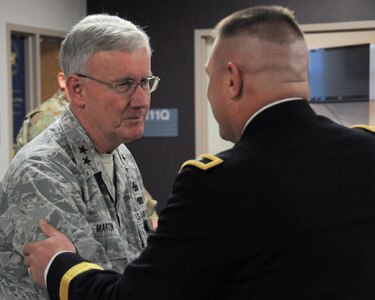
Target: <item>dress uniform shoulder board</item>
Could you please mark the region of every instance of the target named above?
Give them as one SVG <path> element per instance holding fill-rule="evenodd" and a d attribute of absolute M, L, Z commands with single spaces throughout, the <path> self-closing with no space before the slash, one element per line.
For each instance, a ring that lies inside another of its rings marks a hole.
<path fill-rule="evenodd" d="M 367 131 L 371 132 L 375 134 L 375 126 L 366 125 L 358 124 L 359 125 L 354 125 L 350 127 L 353 128 L 358 128 L 363 129 Z"/>
<path fill-rule="evenodd" d="M 223 161 L 223 160 L 218 157 L 211 154 L 201 154 L 203 155 L 199 155 L 196 159 L 189 160 L 183 163 L 180 169 L 180 172 L 184 167 L 189 166 L 194 166 L 202 170 L 207 170 L 224 162 Z"/>

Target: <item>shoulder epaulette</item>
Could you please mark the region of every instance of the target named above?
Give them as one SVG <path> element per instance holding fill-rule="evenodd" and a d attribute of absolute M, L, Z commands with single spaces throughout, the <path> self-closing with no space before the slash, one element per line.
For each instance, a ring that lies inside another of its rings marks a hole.
<path fill-rule="evenodd" d="M 223 161 L 223 160 L 218 157 L 215 156 L 210 154 L 201 154 L 203 155 L 199 155 L 196 159 L 189 160 L 183 163 L 179 171 L 180 172 L 184 167 L 189 166 L 194 166 L 202 170 L 207 170 L 224 162 Z"/>
<path fill-rule="evenodd" d="M 353 128 L 358 128 L 363 129 L 367 131 L 371 132 L 375 134 L 375 126 L 366 125 L 358 124 L 359 125 L 354 125 L 350 127 Z"/>

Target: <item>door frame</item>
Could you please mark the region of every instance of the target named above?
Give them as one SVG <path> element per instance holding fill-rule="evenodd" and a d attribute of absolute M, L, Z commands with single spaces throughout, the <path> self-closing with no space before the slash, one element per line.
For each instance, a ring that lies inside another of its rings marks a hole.
<path fill-rule="evenodd" d="M 26 37 L 25 58 L 26 68 L 25 66 L 26 90 L 26 110 L 27 112 L 35 108 L 41 101 L 41 58 L 40 47 L 41 39 L 45 36 L 64 39 L 66 35 L 66 32 L 56 30 L 46 29 L 10 23 L 6 23 L 6 28 L 7 70 L 8 78 L 12 78 L 11 49 L 11 38 L 12 34 L 18 34 Z M 8 80 L 8 103 L 10 104 L 8 107 L 8 125 L 9 151 L 10 155 L 9 160 L 14 156 L 12 148 L 13 144 L 13 113 L 12 84 L 12 80 Z"/>

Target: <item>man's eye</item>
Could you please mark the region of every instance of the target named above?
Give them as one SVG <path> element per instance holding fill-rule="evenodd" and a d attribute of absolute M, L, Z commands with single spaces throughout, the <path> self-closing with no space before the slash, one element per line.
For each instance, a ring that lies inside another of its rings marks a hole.
<path fill-rule="evenodd" d="M 149 79 L 147 78 L 142 80 L 141 79 L 140 83 L 142 87 L 143 88 L 148 86 L 149 84 Z"/>
<path fill-rule="evenodd" d="M 131 88 L 133 84 L 133 82 L 132 81 L 128 81 L 123 83 L 118 84 L 117 88 L 120 90 L 127 90 Z"/>

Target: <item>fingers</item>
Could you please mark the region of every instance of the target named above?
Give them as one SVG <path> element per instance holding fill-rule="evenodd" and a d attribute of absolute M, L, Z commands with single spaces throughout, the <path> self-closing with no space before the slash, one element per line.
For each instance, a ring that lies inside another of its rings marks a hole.
<path fill-rule="evenodd" d="M 39 225 L 43 233 L 48 237 L 55 236 L 60 233 L 58 231 L 44 219 L 40 219 L 39 221 Z M 23 248 L 23 252 L 25 256 L 28 256 L 33 250 L 35 248 L 38 246 L 38 242 L 29 242 L 31 243 L 26 243 Z"/>
<path fill-rule="evenodd" d="M 51 225 L 44 219 L 40 219 L 39 221 L 39 225 L 43 233 L 48 237 L 56 236 L 57 235 L 61 233 L 56 229 L 56 228 Z"/>
<path fill-rule="evenodd" d="M 32 249 L 36 246 L 34 245 L 38 243 L 36 242 L 32 242 L 34 243 L 28 243 L 24 244 L 23 251 L 25 258 L 26 260 L 32 251 Z"/>
<path fill-rule="evenodd" d="M 56 253 L 63 251 L 65 252 L 69 251 L 75 253 L 76 251 L 74 246 L 67 236 L 60 232 L 54 227 L 42 218 L 39 222 L 40 229 L 48 238 L 39 241 L 27 243 L 25 244 L 23 249 L 24 255 L 24 264 L 29 267 L 31 271 L 30 275 L 33 281 L 37 283 L 41 287 L 45 287 L 44 277 L 44 273 L 49 263 Z"/>
<path fill-rule="evenodd" d="M 26 255 L 25 246 L 23 251 L 24 253 L 24 263 L 26 266 L 30 266 L 31 262 L 30 263 L 30 258 L 29 254 L 30 252 L 27 254 Z"/>

